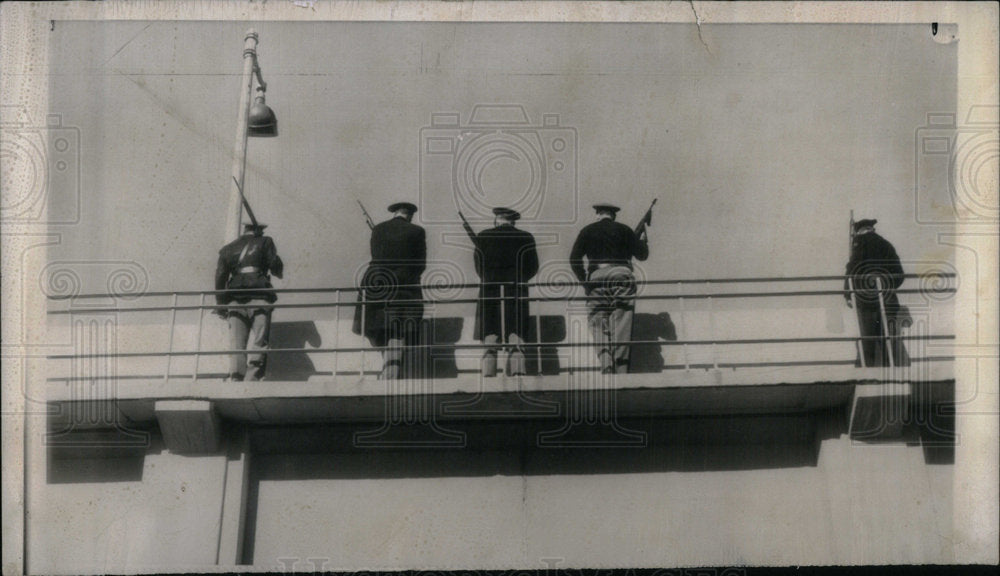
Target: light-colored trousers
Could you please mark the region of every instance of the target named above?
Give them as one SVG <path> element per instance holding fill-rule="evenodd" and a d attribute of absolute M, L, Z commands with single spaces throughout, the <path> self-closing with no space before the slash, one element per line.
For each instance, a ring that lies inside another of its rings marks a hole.
<path fill-rule="evenodd" d="M 633 273 L 627 266 L 611 266 L 594 270 L 589 279 L 591 285 L 588 295 L 588 321 L 593 340 L 598 344 L 598 355 L 602 372 L 628 373 L 630 345 L 619 343 L 630 341 L 634 310 L 634 298 L 636 291 Z"/>
<path fill-rule="evenodd" d="M 402 338 L 389 338 L 387 342 L 387 348 L 382 351 L 383 363 L 383 367 L 381 375 L 381 379 L 386 380 L 395 380 L 400 378 L 402 368 L 404 339 Z"/>
<path fill-rule="evenodd" d="M 268 302 L 262 299 L 249 300 L 245 305 L 260 305 L 260 308 L 234 308 L 229 310 L 228 321 L 230 329 L 231 345 L 231 350 L 247 350 L 248 354 L 230 354 L 230 374 L 245 375 L 245 380 L 258 380 L 263 377 L 266 366 L 266 355 L 263 351 L 268 348 L 271 316 L 271 309 Z M 251 373 L 247 374 L 248 365 L 253 369 Z"/>

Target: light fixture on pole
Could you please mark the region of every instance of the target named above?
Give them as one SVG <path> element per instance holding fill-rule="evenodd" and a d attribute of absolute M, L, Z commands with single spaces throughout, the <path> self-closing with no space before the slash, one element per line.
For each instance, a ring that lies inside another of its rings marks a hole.
<path fill-rule="evenodd" d="M 258 94 L 255 99 L 254 103 L 249 112 L 248 128 L 250 136 L 259 137 L 273 137 L 278 135 L 276 118 L 272 109 L 265 104 L 265 88 L 257 87 Z"/>
<path fill-rule="evenodd" d="M 266 104 L 264 95 L 268 86 L 262 77 L 256 54 L 258 36 L 252 28 L 246 34 L 243 54 L 244 58 L 244 66 L 242 79 L 236 139 L 233 158 L 231 188 L 226 229 L 228 242 L 238 237 L 242 226 L 244 180 L 247 160 L 247 136 L 262 137 L 272 137 L 277 135 L 277 122 L 274 112 Z M 250 100 L 255 77 L 257 81 L 257 95 L 252 105 Z"/>

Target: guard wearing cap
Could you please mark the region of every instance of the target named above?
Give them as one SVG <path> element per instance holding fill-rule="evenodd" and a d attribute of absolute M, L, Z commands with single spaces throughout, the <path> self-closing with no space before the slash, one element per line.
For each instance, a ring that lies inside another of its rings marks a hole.
<path fill-rule="evenodd" d="M 864 219 L 855 222 L 850 259 L 846 266 L 845 297 L 848 307 L 852 306 L 850 289 L 853 284 L 860 333 L 862 338 L 862 350 L 865 366 L 906 366 L 910 362 L 904 346 L 898 335 L 901 308 L 896 292 L 904 280 L 904 271 L 893 245 L 875 232 L 876 219 Z M 892 356 L 891 360 L 886 343 L 887 339 L 891 346 Z"/>
<path fill-rule="evenodd" d="M 219 308 L 216 312 L 219 316 L 228 320 L 231 338 L 231 349 L 251 351 L 247 355 L 237 354 L 230 355 L 230 380 L 262 380 L 266 369 L 266 356 L 263 352 L 268 346 L 272 307 L 277 298 L 270 281 L 270 274 L 282 279 L 283 265 L 272 239 L 262 233 L 267 224 L 246 223 L 243 235 L 220 249 L 215 279 L 216 301 L 218 305 L 227 306 L 235 303 L 241 306 L 230 308 Z M 248 364 L 252 371 L 247 374 Z"/>
<path fill-rule="evenodd" d="M 589 323 L 594 340 L 600 345 L 598 352 L 602 373 L 624 373 L 628 371 L 629 348 L 627 344 L 618 343 L 630 341 L 636 289 L 632 266 L 632 259 L 645 260 L 649 253 L 645 233 L 639 235 L 629 227 L 615 221 L 619 207 L 606 203 L 593 205 L 599 220 L 582 228 L 573 246 L 570 257 L 570 265 L 575 275 L 584 286 L 589 297 L 587 302 Z"/>
<path fill-rule="evenodd" d="M 522 375 L 526 373 L 525 358 L 521 345 L 528 328 L 529 311 L 527 282 L 537 274 L 539 266 L 535 240 L 532 233 L 516 228 L 514 224 L 521 216 L 518 212 L 508 208 L 499 207 L 493 209 L 495 226 L 476 235 L 475 268 L 482 282 L 479 292 L 474 333 L 475 337 L 490 347 L 483 352 L 482 375 L 493 378 L 497 372 L 497 358 L 500 341 L 510 345 L 504 375 Z"/>
<path fill-rule="evenodd" d="M 365 335 L 373 346 L 384 347 L 382 378 L 388 380 L 397 379 L 404 375 L 403 346 L 415 344 L 423 314 L 421 276 L 426 267 L 426 236 L 423 228 L 411 222 L 418 208 L 410 202 L 398 202 L 387 206 L 392 218 L 373 227 L 370 244 L 372 259 L 360 283 L 365 303 L 356 308 L 353 326 L 354 333 Z"/>

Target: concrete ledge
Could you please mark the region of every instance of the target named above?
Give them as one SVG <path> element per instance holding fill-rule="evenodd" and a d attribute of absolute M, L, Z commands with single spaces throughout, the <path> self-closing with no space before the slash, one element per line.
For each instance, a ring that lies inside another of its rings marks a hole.
<path fill-rule="evenodd" d="M 245 423 L 295 423 L 380 421 L 398 410 L 440 420 L 465 420 L 562 417 L 579 404 L 599 405 L 619 415 L 636 417 L 807 412 L 852 404 L 856 385 L 917 382 L 920 386 L 954 388 L 950 366 L 918 371 L 845 368 L 810 368 L 794 367 L 688 371 L 623 375 L 608 380 L 591 372 L 538 377 L 481 379 L 477 374 L 455 379 L 382 381 L 371 378 L 339 378 L 334 380 L 295 382 L 252 382 L 193 381 L 189 379 L 118 382 L 114 387 L 90 387 L 86 381 L 55 381 L 48 384 L 48 403 L 54 408 L 49 427 L 78 430 L 96 427 L 85 421 L 72 422 L 73 414 L 86 414 L 88 404 L 113 402 L 120 417 L 130 425 L 151 424 L 163 420 L 159 413 L 169 409 L 165 401 L 194 401 L 202 404 L 175 404 L 197 422 L 214 416 Z M 881 408 L 862 402 L 858 417 Z M 83 391 L 98 389 L 103 393 L 86 395 Z"/>
<path fill-rule="evenodd" d="M 196 400 L 161 400 L 154 403 L 153 409 L 167 448 L 173 453 L 194 454 L 214 453 L 219 449 L 221 438 L 221 421 L 211 402 Z"/>

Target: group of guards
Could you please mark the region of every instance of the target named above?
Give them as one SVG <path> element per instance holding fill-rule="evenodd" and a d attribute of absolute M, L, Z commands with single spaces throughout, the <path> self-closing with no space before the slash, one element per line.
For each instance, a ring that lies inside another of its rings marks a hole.
<path fill-rule="evenodd" d="M 408 378 L 404 351 L 417 343 L 424 310 L 421 277 L 426 267 L 427 250 L 425 229 L 412 222 L 417 206 L 405 201 L 387 206 L 392 217 L 372 227 L 370 264 L 362 278 L 352 331 L 365 336 L 383 355 L 382 379 Z M 588 322 L 603 373 L 627 373 L 636 288 L 632 262 L 645 260 L 649 254 L 646 226 L 650 212 L 636 230 L 616 221 L 619 207 L 604 203 L 595 204 L 596 221 L 582 228 L 570 252 L 570 266 L 587 293 Z M 517 376 L 527 374 L 523 345 L 529 324 L 528 283 L 538 272 L 539 262 L 534 235 L 515 226 L 521 214 L 509 208 L 494 208 L 494 227 L 476 234 L 467 227 L 475 247 L 474 264 L 481 281 L 477 304 L 474 334 L 485 345 L 481 366 L 483 377 L 496 377 L 499 349 L 507 350 L 504 375 Z M 265 375 L 272 304 L 277 300 L 269 276 L 282 277 L 283 266 L 272 239 L 262 233 L 265 225 L 247 224 L 244 235 L 220 250 L 215 281 L 218 314 L 229 321 L 232 349 L 249 353 L 230 355 L 230 380 L 261 380 Z M 844 294 L 848 305 L 856 307 L 862 338 L 858 364 L 863 366 L 904 365 L 906 352 L 897 337 L 902 309 L 894 292 L 903 281 L 903 269 L 892 245 L 874 231 L 875 220 L 862 220 L 853 225 L 851 258 L 847 265 Z"/>

